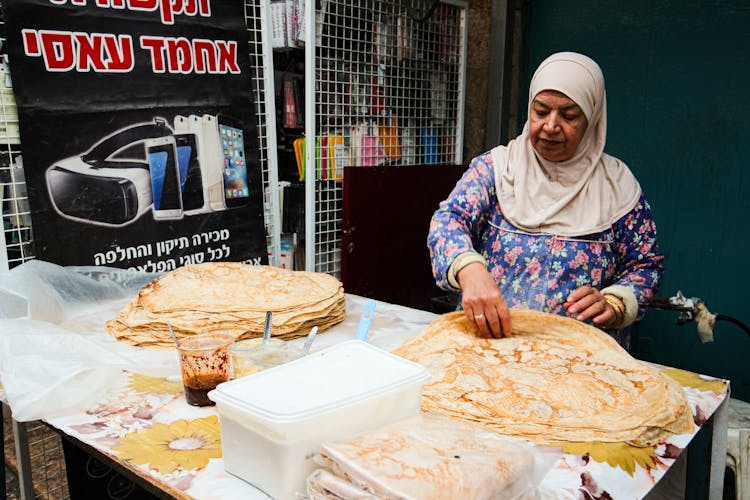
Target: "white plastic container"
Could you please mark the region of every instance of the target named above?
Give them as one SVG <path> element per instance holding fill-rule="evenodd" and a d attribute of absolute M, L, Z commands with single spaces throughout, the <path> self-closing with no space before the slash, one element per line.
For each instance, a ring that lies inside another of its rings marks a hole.
<path fill-rule="evenodd" d="M 316 468 L 312 458 L 322 442 L 348 439 L 361 432 L 374 429 L 419 414 L 422 388 L 430 376 L 424 367 L 361 341 L 350 340 L 282 365 L 236 380 L 220 384 L 209 396 L 217 405 L 220 419 L 223 456 L 226 471 L 250 483 L 277 499 L 296 498 L 295 492 L 304 492 L 306 477 Z"/>

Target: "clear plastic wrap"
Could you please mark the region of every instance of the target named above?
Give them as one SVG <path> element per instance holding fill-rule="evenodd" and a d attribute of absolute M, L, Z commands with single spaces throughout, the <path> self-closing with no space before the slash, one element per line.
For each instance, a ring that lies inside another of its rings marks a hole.
<path fill-rule="evenodd" d="M 58 323 L 117 305 L 133 297 L 141 287 L 156 278 L 158 274 L 140 272 L 107 267 L 92 266 L 64 267 L 44 261 L 31 260 L 6 273 L 0 274 L 0 319 L 23 318 Z M 12 302 L 6 302 L 6 297 L 12 298 Z"/>
<path fill-rule="evenodd" d="M 324 468 L 316 470 L 307 478 L 307 494 L 313 500 L 336 499 L 346 500 L 366 498 L 407 499 L 430 498 L 436 500 L 457 498 L 523 500 L 536 498 L 538 485 L 560 456 L 559 451 L 548 455 L 525 443 L 486 430 L 478 426 L 437 414 L 423 414 L 417 417 L 398 422 L 345 443 L 324 443 L 314 460 Z"/>
<path fill-rule="evenodd" d="M 12 410 L 14 418 L 20 421 L 35 420 L 85 410 L 118 381 L 123 369 L 154 375 L 179 374 L 176 351 L 154 352 L 136 348 L 118 342 L 105 333 L 104 324 L 115 315 L 126 302 L 134 297 L 142 286 L 154 279 L 158 275 L 105 267 L 64 267 L 34 259 L 0 276 L 0 374 L 6 399 Z"/>

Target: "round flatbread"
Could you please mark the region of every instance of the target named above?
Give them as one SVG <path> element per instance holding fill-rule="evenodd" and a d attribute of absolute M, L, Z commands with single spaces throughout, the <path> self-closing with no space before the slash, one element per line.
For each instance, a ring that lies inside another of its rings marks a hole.
<path fill-rule="evenodd" d="M 197 310 L 218 312 L 235 311 L 282 311 L 314 306 L 331 298 L 342 285 L 336 278 L 327 274 L 301 271 L 293 271 L 270 266 L 256 266 L 231 262 L 218 262 L 185 266 L 163 275 L 140 290 L 138 299 L 141 306 L 153 313 Z"/>
<path fill-rule="evenodd" d="M 511 314 L 513 337 L 497 339 L 481 338 L 462 312 L 443 315 L 430 324 L 423 334 L 404 343 L 395 353 L 425 366 L 432 375 L 424 389 L 422 409 L 474 422 L 501 433 L 520 437 L 536 442 L 565 441 L 625 441 L 638 445 L 654 444 L 671 435 L 691 432 L 694 428 L 691 410 L 679 385 L 657 369 L 633 358 L 608 335 L 596 328 L 569 318 L 540 312 L 514 309 Z"/>
<path fill-rule="evenodd" d="M 161 276 L 142 288 L 134 298 L 106 326 L 107 332 L 117 339 L 134 345 L 158 348 L 173 348 L 174 343 L 169 332 L 170 326 L 178 338 L 201 333 L 222 331 L 233 334 L 238 339 L 259 337 L 263 334 L 266 311 L 272 311 L 272 336 L 284 339 L 293 339 L 307 334 L 314 325 L 322 331 L 342 321 L 345 315 L 345 298 L 342 284 L 335 277 L 321 273 L 293 271 L 268 266 L 253 266 L 239 263 L 213 262 L 182 267 Z"/>

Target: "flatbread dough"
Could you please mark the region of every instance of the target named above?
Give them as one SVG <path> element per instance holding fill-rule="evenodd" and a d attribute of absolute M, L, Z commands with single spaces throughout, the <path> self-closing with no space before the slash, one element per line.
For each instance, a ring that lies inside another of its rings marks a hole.
<path fill-rule="evenodd" d="M 308 496 L 313 499 L 336 499 L 367 498 L 448 500 L 459 499 L 491 499 L 498 498 L 510 500 L 535 498 L 534 456 L 524 444 L 505 438 L 476 426 L 437 414 L 424 414 L 379 429 L 347 443 L 324 443 L 315 460 L 326 469 L 312 474 L 307 480 Z"/>
<path fill-rule="evenodd" d="M 693 432 L 694 426 L 691 409 L 679 384 L 655 369 L 633 358 L 610 337 L 599 329 L 569 318 L 535 311 L 512 309 L 513 337 L 494 339 L 480 338 L 462 312 L 446 314 L 432 322 L 422 335 L 408 340 L 394 352 L 403 357 L 424 365 L 432 375 L 424 389 L 422 409 L 474 422 L 503 434 L 515 436 L 539 443 L 555 441 L 625 441 L 640 446 L 654 444 L 671 435 Z"/>
<path fill-rule="evenodd" d="M 262 313 L 269 310 L 276 312 L 293 310 L 294 311 L 326 301 L 342 287 L 341 283 L 329 274 L 290 270 L 269 266 L 257 266 L 238 263 L 218 262 L 181 267 L 156 279 L 139 292 L 139 301 L 144 308 L 153 313 L 200 310 L 221 313 L 228 311 L 236 311 L 248 314 L 252 311 Z"/>
<path fill-rule="evenodd" d="M 342 321 L 345 313 L 345 298 L 342 284 L 335 277 L 321 273 L 288 270 L 267 266 L 257 266 L 228 262 L 212 262 L 181 267 L 161 276 L 142 288 L 134 299 L 121 310 L 118 315 L 106 324 L 106 331 L 118 340 L 145 347 L 170 347 L 174 345 L 168 330 L 168 323 L 178 338 L 201 333 L 223 331 L 234 334 L 237 339 L 261 337 L 264 328 L 266 311 L 272 311 L 272 336 L 287 340 L 306 335 L 314 325 L 322 331 Z"/>

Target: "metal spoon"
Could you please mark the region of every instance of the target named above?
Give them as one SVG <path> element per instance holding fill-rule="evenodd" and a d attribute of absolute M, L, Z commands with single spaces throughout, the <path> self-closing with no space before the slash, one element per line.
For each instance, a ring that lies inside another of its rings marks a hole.
<path fill-rule="evenodd" d="M 272 324 L 272 311 L 267 311 L 266 313 L 263 338 L 262 344 L 267 344 L 271 336 Z"/>
<path fill-rule="evenodd" d="M 174 333 L 170 322 L 167 322 L 168 329 L 177 347 L 179 352 L 180 346 L 180 344 L 175 334 Z M 193 368 L 188 364 L 187 366 L 188 370 L 192 373 L 193 377 L 196 377 L 196 374 Z M 180 366 L 186 366 L 184 365 L 180 364 L 182 365 Z M 182 379 L 182 376 L 179 378 Z"/>
<path fill-rule="evenodd" d="M 307 336 L 302 349 L 304 355 L 308 354 L 314 339 L 316 335 L 318 330 L 318 326 L 314 326 Z"/>
<path fill-rule="evenodd" d="M 171 325 L 170 322 L 167 322 L 167 324 L 169 332 L 173 339 L 178 349 L 180 346 L 180 344 L 175 334 L 174 333 Z"/>

